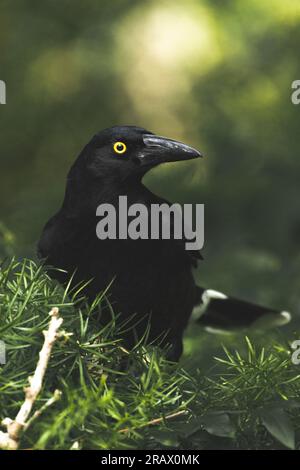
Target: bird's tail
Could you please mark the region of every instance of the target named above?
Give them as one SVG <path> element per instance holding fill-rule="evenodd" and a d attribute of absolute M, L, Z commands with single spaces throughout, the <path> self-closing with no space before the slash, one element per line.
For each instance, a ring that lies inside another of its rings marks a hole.
<path fill-rule="evenodd" d="M 260 328 L 272 326 L 281 326 L 289 322 L 291 318 L 291 314 L 286 311 L 281 311 L 265 307 L 232 297 L 226 295 L 215 290 L 198 287 L 197 294 L 197 302 L 194 308 L 193 317 L 196 322 L 208 328 L 212 329 L 223 330 L 249 327 L 254 325 Z"/>

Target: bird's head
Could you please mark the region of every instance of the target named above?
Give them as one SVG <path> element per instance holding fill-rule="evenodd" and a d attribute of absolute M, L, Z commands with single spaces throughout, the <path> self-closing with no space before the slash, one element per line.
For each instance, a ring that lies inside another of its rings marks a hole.
<path fill-rule="evenodd" d="M 66 192 L 63 204 L 63 208 L 68 217 L 78 217 L 82 214 L 94 211 L 101 201 L 108 201 L 120 194 L 127 194 L 129 188 L 132 192 L 136 187 L 140 188 L 140 183 L 144 175 L 152 168 L 162 163 L 193 159 L 202 156 L 197 150 L 183 143 L 167 138 L 158 136 L 142 128 L 131 126 L 116 126 L 104 130 L 95 135 L 82 151 L 70 169 L 67 180 Z"/>
<path fill-rule="evenodd" d="M 90 176 L 97 178 L 106 178 L 123 181 L 130 179 L 140 180 L 148 170 L 162 163 L 187 160 L 197 158 L 202 156 L 200 152 L 193 148 L 183 143 L 164 137 L 158 136 L 142 128 L 131 126 L 116 126 L 104 130 L 97 133 L 83 150 L 71 171 L 69 177 L 80 166 L 82 176 L 83 165 Z"/>

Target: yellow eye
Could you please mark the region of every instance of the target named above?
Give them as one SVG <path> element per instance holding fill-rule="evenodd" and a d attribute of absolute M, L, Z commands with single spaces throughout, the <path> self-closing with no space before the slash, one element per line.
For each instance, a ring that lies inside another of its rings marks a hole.
<path fill-rule="evenodd" d="M 120 142 L 116 142 L 113 147 L 115 152 L 119 154 L 123 154 L 125 152 L 127 148 L 125 144 L 126 143 Z"/>

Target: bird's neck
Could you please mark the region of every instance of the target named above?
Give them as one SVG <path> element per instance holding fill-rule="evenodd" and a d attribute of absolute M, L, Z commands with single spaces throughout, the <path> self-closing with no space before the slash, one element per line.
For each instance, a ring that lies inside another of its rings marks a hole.
<path fill-rule="evenodd" d="M 140 201 L 150 192 L 145 187 L 140 180 L 126 181 L 110 178 L 97 178 L 92 181 L 82 178 L 80 179 L 68 179 L 66 189 L 65 196 L 61 210 L 66 217 L 71 218 L 78 218 L 94 216 L 97 208 L 100 204 L 109 203 L 116 205 L 119 200 L 119 196 L 127 196 L 129 204 Z"/>

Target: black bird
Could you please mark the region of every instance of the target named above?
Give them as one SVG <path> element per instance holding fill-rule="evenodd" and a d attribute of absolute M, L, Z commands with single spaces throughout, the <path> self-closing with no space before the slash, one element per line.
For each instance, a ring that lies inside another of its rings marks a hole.
<path fill-rule="evenodd" d="M 84 290 L 90 302 L 111 283 L 108 298 L 121 322 L 134 315 L 135 328 L 124 337 L 125 346 L 131 348 L 137 339 L 143 335 L 148 324 L 147 342 L 158 341 L 160 345 L 169 345 L 168 358 L 177 361 L 182 353 L 182 338 L 193 309 L 197 304 L 202 314 L 199 321 L 206 325 L 221 327 L 247 326 L 267 313 L 276 314 L 282 323 L 289 319 L 288 312 L 280 312 L 228 297 L 221 293 L 197 287 L 191 270 L 201 258 L 200 252 L 185 250 L 185 240 L 169 239 L 148 240 L 116 239 L 98 240 L 96 233 L 96 226 L 99 220 L 95 211 L 100 204 L 109 203 L 118 208 L 120 194 L 128 197 L 128 204 L 141 203 L 150 209 L 152 204 L 170 203 L 153 194 L 142 183 L 143 176 L 154 167 L 162 163 L 193 159 L 201 157 L 200 153 L 192 147 L 168 138 L 160 137 L 142 128 L 131 126 L 116 126 L 102 131 L 95 135 L 82 151 L 68 173 L 65 197 L 61 208 L 46 224 L 38 246 L 38 254 L 48 265 L 67 271 L 51 270 L 50 275 L 65 284 L 74 273 L 73 284 L 85 281 L 91 281 Z"/>

